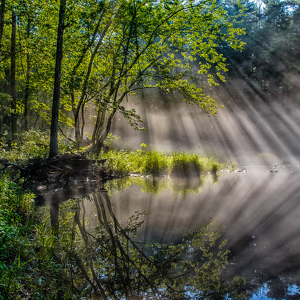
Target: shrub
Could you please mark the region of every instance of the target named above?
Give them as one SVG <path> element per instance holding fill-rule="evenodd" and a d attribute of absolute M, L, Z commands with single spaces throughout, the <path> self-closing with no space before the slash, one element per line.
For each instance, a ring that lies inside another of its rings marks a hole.
<path fill-rule="evenodd" d="M 137 173 L 156 176 L 169 175 L 176 177 L 197 177 L 201 175 L 201 173 L 208 172 L 216 173 L 222 166 L 216 159 L 209 157 L 202 157 L 196 154 L 190 154 L 186 152 L 174 152 L 169 155 L 161 151 L 151 151 L 143 150 L 131 151 L 119 150 L 121 151 L 111 150 L 106 153 L 101 152 L 100 157 L 103 159 L 107 159 L 106 167 L 112 170 L 115 174 L 124 176 L 133 173 Z"/>

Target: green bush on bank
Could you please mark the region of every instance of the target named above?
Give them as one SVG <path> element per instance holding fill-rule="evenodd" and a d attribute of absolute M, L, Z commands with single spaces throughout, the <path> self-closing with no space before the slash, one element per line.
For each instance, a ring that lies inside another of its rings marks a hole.
<path fill-rule="evenodd" d="M 172 154 L 172 168 L 171 175 L 176 177 L 180 177 L 185 176 L 185 177 L 194 176 L 199 176 L 205 167 L 201 164 L 200 159 L 196 154 L 189 154 L 186 152 L 176 152 Z"/>
<path fill-rule="evenodd" d="M 179 176 L 197 176 L 203 173 L 212 172 L 214 175 L 220 168 L 226 168 L 227 166 L 218 162 L 215 157 L 203 156 L 196 154 L 192 154 L 185 151 L 168 154 L 162 151 L 155 150 L 151 151 L 147 151 L 147 145 L 141 144 L 142 150 L 130 151 L 113 149 L 105 153 L 102 151 L 100 155 L 100 159 L 107 159 L 107 167 L 112 170 L 118 175 L 123 176 L 133 173 L 137 173 L 155 176 L 173 175 L 174 177 Z M 18 134 L 16 140 L 9 145 L 4 135 L 0 141 L 0 159 L 5 159 L 9 161 L 24 164 L 29 159 L 47 157 L 49 153 L 49 146 L 50 134 L 49 130 L 41 131 L 29 130 L 29 131 Z M 59 152 L 62 154 L 72 151 L 72 144 L 67 140 L 59 135 Z"/>

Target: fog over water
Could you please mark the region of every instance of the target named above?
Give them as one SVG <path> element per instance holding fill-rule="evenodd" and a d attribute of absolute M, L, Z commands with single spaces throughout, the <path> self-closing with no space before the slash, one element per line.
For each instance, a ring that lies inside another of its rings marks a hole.
<path fill-rule="evenodd" d="M 215 155 L 225 159 L 234 160 L 241 164 L 263 164 L 276 163 L 280 160 L 286 160 L 296 164 L 300 159 L 299 142 L 300 132 L 299 128 L 300 118 L 299 102 L 297 98 L 293 99 L 278 99 L 266 102 L 257 95 L 243 89 L 242 82 L 236 82 L 219 87 L 211 93 L 214 99 L 225 107 L 219 107 L 218 114 L 210 116 L 200 111 L 198 107 L 181 103 L 170 95 L 161 95 L 163 93 L 149 92 L 144 95 L 144 102 L 137 96 L 130 98 L 125 107 L 136 108 L 141 115 L 144 122 L 141 127 L 147 128 L 146 132 L 133 130 L 120 116 L 116 116 L 116 121 L 113 127 L 113 133 L 121 137 L 120 147 L 135 149 L 142 143 L 150 144 L 152 148 L 169 151 L 183 150 L 200 152 L 204 154 Z"/>
<path fill-rule="evenodd" d="M 226 278 L 231 278 L 238 276 L 245 278 L 248 282 L 251 299 L 290 299 L 288 295 L 298 295 L 300 283 L 300 224 L 299 220 L 300 210 L 300 167 L 279 167 L 275 173 L 269 172 L 269 167 L 248 166 L 246 172 L 232 172 L 222 171 L 218 181 L 214 183 L 212 178 L 206 177 L 206 183 L 201 186 L 198 192 L 181 193 L 169 187 L 154 194 L 147 192 L 143 186 L 135 184 L 123 190 L 114 190 L 113 194 L 109 196 L 115 218 L 124 227 L 131 216 L 138 212 L 147 212 L 146 216 L 139 217 L 144 223 L 139 230 L 137 239 L 145 244 L 150 243 L 176 244 L 182 240 L 184 234 L 198 228 L 211 221 L 216 221 L 223 238 L 227 240 L 226 247 L 230 250 L 229 263 L 225 270 Z M 95 210 L 95 203 L 89 198 L 83 201 L 84 215 L 87 220 L 87 228 L 97 228 L 98 224 L 98 216 Z M 149 178 L 149 182 L 154 183 L 157 187 L 165 180 L 172 180 L 161 178 Z"/>
<path fill-rule="evenodd" d="M 113 141 L 114 146 L 125 149 L 139 149 L 141 143 L 146 143 L 148 148 L 163 150 L 168 152 L 185 150 L 215 156 L 224 162 L 238 162 L 237 171 L 231 171 L 227 168 L 218 171 L 218 181 L 210 175 L 191 181 L 182 179 L 176 182 L 169 178 L 147 178 L 148 182 L 152 189 L 136 183 L 112 191 L 106 186 L 102 187 L 97 201 L 94 189 L 86 190 L 86 194 L 94 195 L 82 200 L 81 209 L 82 220 L 87 219 L 86 229 L 98 228 L 100 219 L 94 204 L 102 198 L 106 200 L 107 209 L 123 227 L 134 212 L 147 212 L 141 218 L 144 222 L 138 231 L 137 236 L 141 244 L 158 243 L 173 245 L 181 241 L 185 233 L 198 228 L 215 219 L 223 238 L 228 241 L 226 247 L 230 250 L 229 263 L 225 270 L 225 277 L 231 279 L 238 275 L 246 279 L 248 295 L 246 299 L 299 299 L 300 295 L 300 184 L 300 142 L 300 112 L 297 97 L 268 100 L 255 93 L 242 81 L 234 81 L 212 91 L 213 98 L 223 105 L 216 116 L 209 116 L 196 107 L 183 104 L 179 102 L 176 94 L 165 95 L 156 91 L 149 91 L 129 98 L 126 107 L 135 108 L 142 118 L 147 131 L 135 131 L 117 114 L 112 134 L 119 136 L 119 140 Z"/>
<path fill-rule="evenodd" d="M 237 173 L 228 173 L 224 170 L 217 183 L 205 185 L 199 193 L 185 197 L 174 197 L 174 192 L 170 190 L 162 192 L 157 197 L 142 192 L 140 187 L 135 186 L 114 196 L 113 201 L 117 217 L 124 220 L 136 210 L 148 212 L 140 235 L 147 240 L 176 241 L 184 232 L 198 226 L 210 219 L 217 219 L 220 225 L 224 225 L 223 231 L 224 237 L 228 239 L 228 246 L 231 251 L 229 274 L 244 276 L 250 281 L 260 281 L 261 287 L 253 294 L 251 299 L 288 299 L 290 294 L 299 295 L 300 269 L 300 224 L 299 220 L 300 210 L 300 170 L 299 166 L 300 156 L 300 115 L 298 99 L 278 99 L 266 102 L 257 95 L 252 95 L 238 83 L 230 83 L 235 96 L 231 98 L 228 88 L 222 87 L 215 94 L 215 99 L 226 107 L 219 109 L 217 116 L 208 116 L 193 106 L 183 105 L 161 105 L 154 94 L 150 94 L 150 104 L 146 102 L 146 107 L 139 107 L 147 132 L 131 131 L 127 125 L 115 125 L 114 133 L 121 136 L 121 147 L 137 148 L 141 142 L 151 144 L 152 148 L 170 151 L 183 150 L 199 152 L 203 154 L 215 155 L 222 160 L 236 161 L 244 171 Z M 132 103 L 140 103 L 136 98 Z"/>
<path fill-rule="evenodd" d="M 232 250 L 232 256 L 239 260 L 239 267 L 244 268 L 249 267 L 258 269 L 264 265 L 274 269 L 278 268 L 282 271 L 292 267 L 299 273 L 299 261 L 297 257 L 300 253 L 300 225 L 298 221 L 300 213 L 300 206 L 299 202 L 300 194 L 299 184 L 300 174 L 299 169 L 291 175 L 291 170 L 280 170 L 277 174 L 270 173 L 264 168 L 250 168 L 244 173 L 227 173 L 222 176 L 217 184 L 212 183 L 204 185 L 200 192 L 182 197 L 178 195 L 174 197 L 173 190 L 166 190 L 156 196 L 143 192 L 139 186 L 132 186 L 128 190 L 115 194 L 112 199 L 116 215 L 119 220 L 124 222 L 137 210 L 147 212 L 143 229 L 140 233 L 146 240 L 159 240 L 165 242 L 175 242 L 185 231 L 194 229 L 211 219 L 217 219 L 220 226 L 224 225 L 224 235 L 228 240 L 228 245 Z M 295 260 L 293 265 L 289 260 L 292 256 Z"/>

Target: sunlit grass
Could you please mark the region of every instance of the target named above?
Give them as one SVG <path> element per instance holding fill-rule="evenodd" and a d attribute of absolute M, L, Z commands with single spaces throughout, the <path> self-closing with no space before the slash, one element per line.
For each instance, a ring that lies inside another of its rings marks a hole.
<path fill-rule="evenodd" d="M 189 153 L 185 151 L 181 152 L 175 152 L 168 154 L 162 151 L 153 151 L 139 150 L 133 151 L 119 150 L 111 150 L 106 153 L 102 152 L 99 157 L 102 159 L 107 159 L 106 166 L 117 174 L 123 176 L 135 173 L 146 175 L 159 176 L 170 175 L 174 177 L 183 176 L 197 176 L 211 172 L 215 174 L 220 169 L 228 168 L 228 163 L 219 162 L 215 157 L 204 156 L 204 157 L 196 153 Z"/>

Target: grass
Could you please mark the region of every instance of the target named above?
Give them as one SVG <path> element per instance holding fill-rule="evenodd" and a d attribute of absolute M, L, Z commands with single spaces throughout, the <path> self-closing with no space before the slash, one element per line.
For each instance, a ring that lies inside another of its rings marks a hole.
<path fill-rule="evenodd" d="M 174 152 L 170 154 L 160 151 L 152 151 L 138 150 L 134 151 L 116 150 L 111 150 L 106 153 L 102 152 L 99 157 L 102 159 L 107 159 L 106 166 L 113 171 L 115 174 L 123 176 L 134 173 L 140 173 L 138 174 L 157 176 L 170 175 L 175 177 L 198 176 L 210 172 L 216 174 L 219 169 L 227 168 L 228 164 L 221 163 L 214 157 L 210 157 L 208 156 L 204 157 L 194 153 L 182 152 Z"/>

